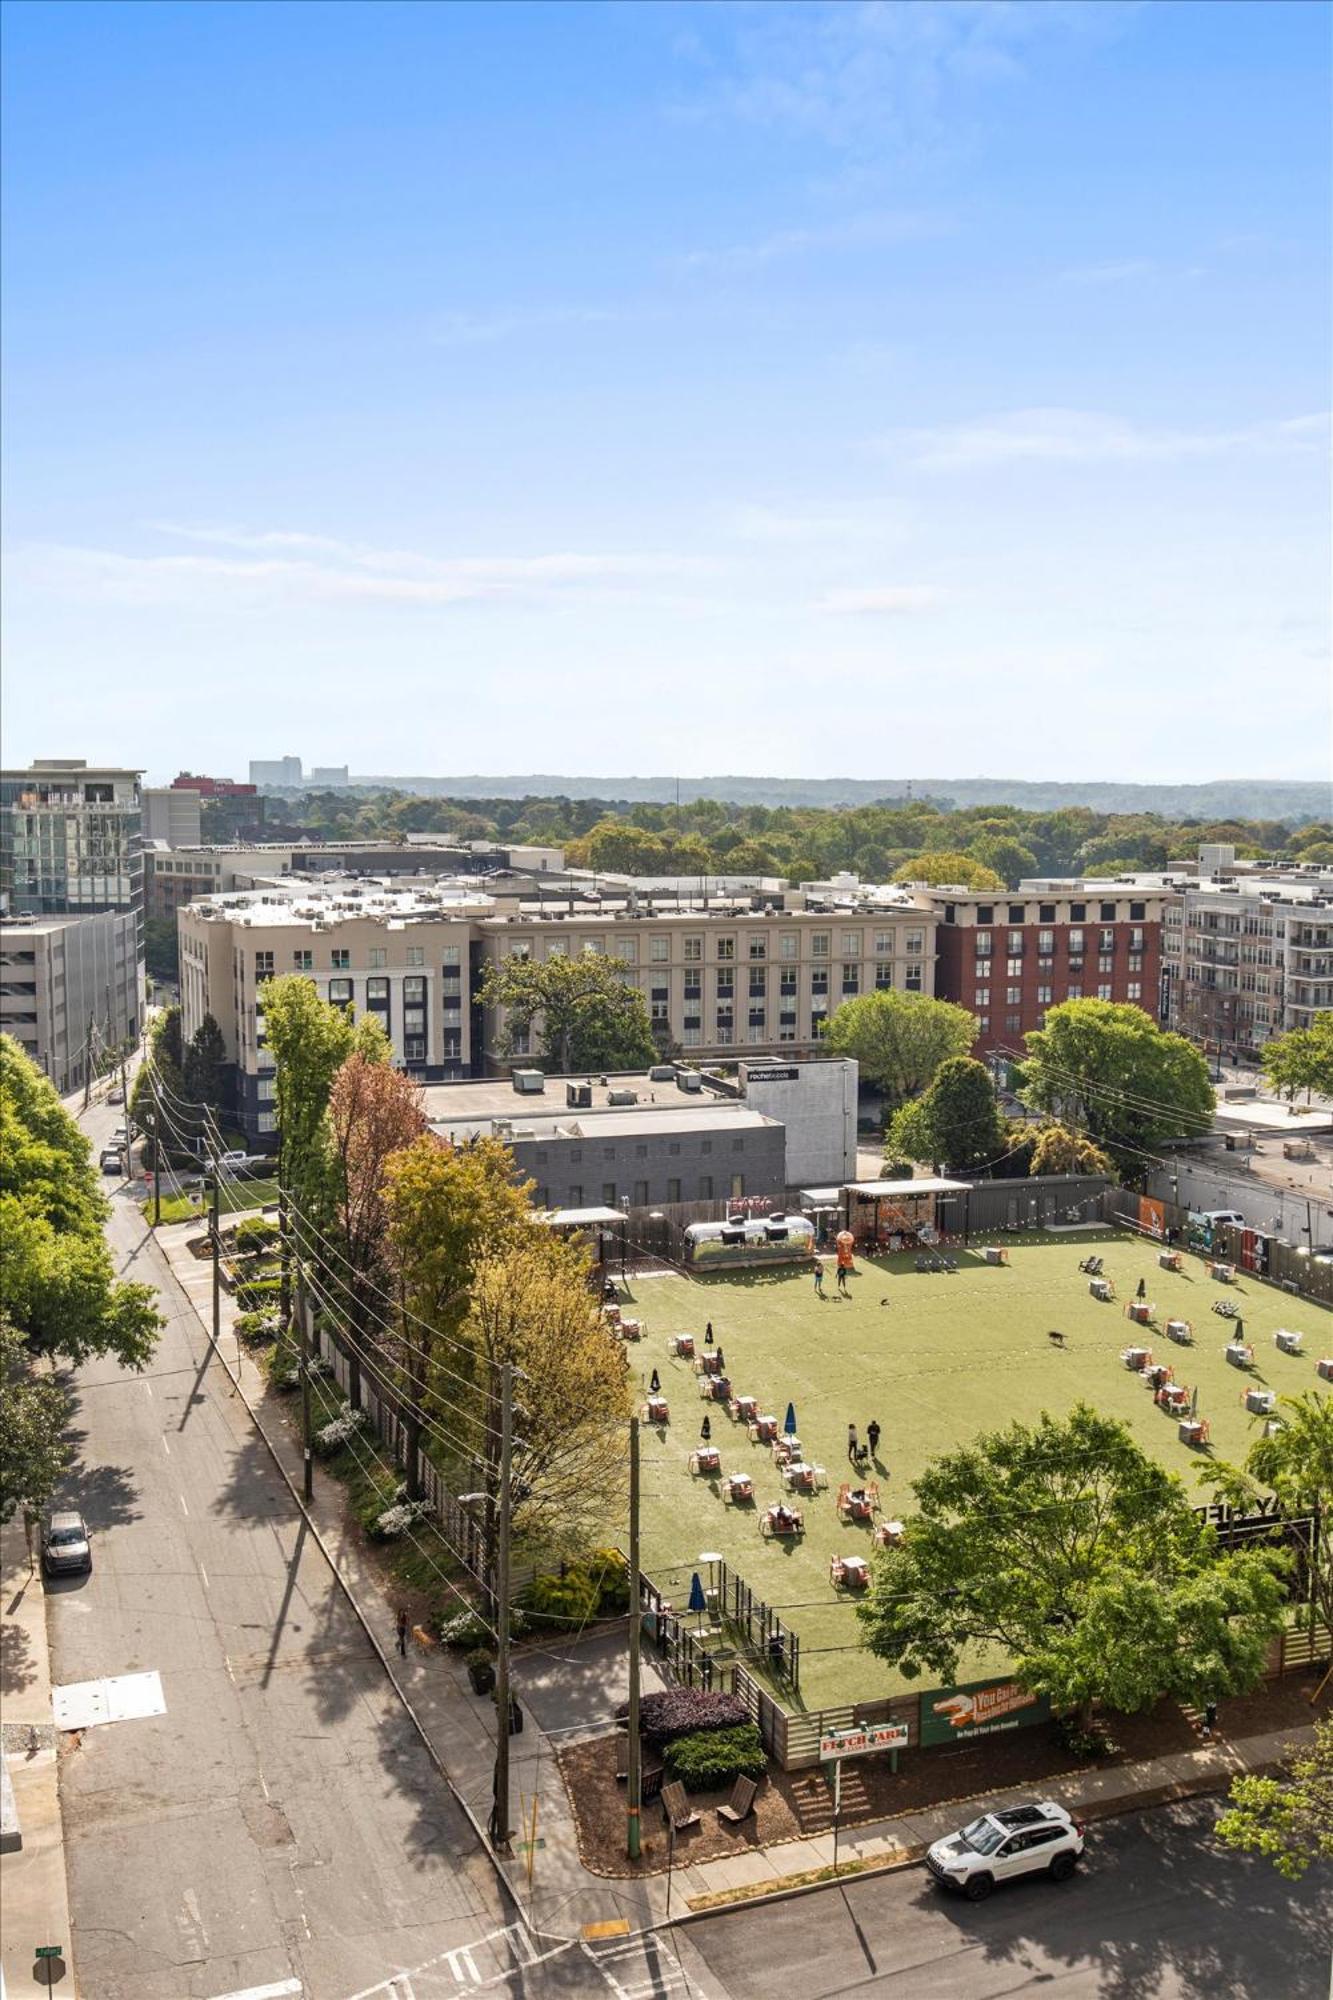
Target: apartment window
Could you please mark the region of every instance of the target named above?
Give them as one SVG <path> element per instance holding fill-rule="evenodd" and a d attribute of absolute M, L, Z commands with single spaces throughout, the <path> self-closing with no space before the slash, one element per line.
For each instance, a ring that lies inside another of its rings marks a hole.
<path fill-rule="evenodd" d="M 667 1184 L 667 1201 L 673 1203 L 679 1203 L 681 1199 L 681 1180 L 677 1177 L 668 1177 Z"/>
<path fill-rule="evenodd" d="M 892 963 L 877 963 L 874 968 L 874 984 L 877 991 L 891 990 L 893 982 L 893 968 Z"/>
<path fill-rule="evenodd" d="M 817 968 L 812 969 L 810 977 L 812 995 L 827 995 L 829 991 L 829 973 L 827 967 Z"/>
<path fill-rule="evenodd" d="M 766 1022 L 766 1010 L 764 1006 L 760 1005 L 750 1007 L 748 1017 L 750 1029 L 763 1029 Z"/>
<path fill-rule="evenodd" d="M 1006 1031 L 1012 1034 L 1021 1031 L 1021 1014 L 1011 1012 L 1006 1015 Z"/>
<path fill-rule="evenodd" d="M 650 961 L 659 964 L 669 962 L 670 954 L 670 939 L 666 936 L 655 936 L 650 939 Z"/>
<path fill-rule="evenodd" d="M 1101 923 L 1113 923 L 1116 918 L 1116 904 L 1112 901 L 1103 901 L 1099 907 L 1100 919 Z"/>
<path fill-rule="evenodd" d="M 1049 1006 L 1053 999 L 1053 987 L 1048 984 L 1039 984 L 1036 991 L 1036 998 L 1039 1006 Z"/>
<path fill-rule="evenodd" d="M 990 1003 L 990 986 L 977 986 L 974 991 L 973 1002 L 974 1009 L 988 1007 Z"/>
<path fill-rule="evenodd" d="M 645 1178 L 634 1182 L 633 1202 L 635 1206 L 647 1206 L 649 1199 L 649 1183 Z"/>
<path fill-rule="evenodd" d="M 1127 983 L 1126 993 L 1128 1001 L 1137 1002 L 1141 999 L 1141 981 L 1132 980 Z"/>
<path fill-rule="evenodd" d="M 566 1205 L 575 1208 L 582 1206 L 583 1202 L 583 1185 L 570 1183 L 567 1187 L 566 1194 Z"/>
<path fill-rule="evenodd" d="M 257 951 L 254 955 L 254 971 L 256 983 L 273 976 L 274 972 L 274 954 L 272 950 Z"/>
<path fill-rule="evenodd" d="M 727 969 L 718 971 L 716 975 L 716 993 L 719 1003 L 724 1000 L 729 1001 L 733 998 L 735 985 L 733 970 Z"/>
<path fill-rule="evenodd" d="M 1084 947 L 1084 934 L 1082 928 L 1071 928 L 1067 934 L 1067 948 L 1070 955 L 1082 954 Z"/>
<path fill-rule="evenodd" d="M 1039 922 L 1043 924 L 1053 924 L 1056 920 L 1056 906 L 1052 903 L 1044 903 L 1039 905 Z"/>
<path fill-rule="evenodd" d="M 862 933 L 858 931 L 852 931 L 844 930 L 841 935 L 841 949 L 843 958 L 860 958 L 862 951 Z"/>
<path fill-rule="evenodd" d="M 779 991 L 782 996 L 795 995 L 797 991 L 798 972 L 795 968 L 781 968 L 780 973 Z"/>
<path fill-rule="evenodd" d="M 264 1076 L 257 1079 L 256 1092 L 257 1099 L 261 1102 L 270 1102 L 274 1100 L 276 1087 L 275 1078 L 271 1076 Z"/>
<path fill-rule="evenodd" d="M 1138 972 L 1142 970 L 1143 960 L 1143 954 L 1136 952 L 1131 952 L 1128 956 L 1127 965 L 1130 972 Z"/>
<path fill-rule="evenodd" d="M 698 1182 L 698 1200 L 711 1200 L 713 1196 L 713 1177 L 709 1175 L 700 1175 Z"/>
<path fill-rule="evenodd" d="M 652 988 L 650 1000 L 650 1019 L 655 1022 L 667 1022 L 669 1018 L 669 989 L 662 987 Z"/>
<path fill-rule="evenodd" d="M 294 951 L 293 956 L 294 970 L 299 973 L 310 973 L 313 969 L 313 952 L 308 949 L 299 949 Z"/>
<path fill-rule="evenodd" d="M 815 958 L 825 958 L 830 957 L 831 932 L 812 932 L 811 937 L 811 955 Z"/>
<path fill-rule="evenodd" d="M 751 961 L 760 961 L 766 959 L 767 949 L 767 941 L 765 936 L 761 934 L 748 934 L 748 956 Z"/>
<path fill-rule="evenodd" d="M 974 950 L 977 959 L 989 958 L 992 953 L 992 936 L 988 930 L 979 930 L 976 934 Z"/>
<path fill-rule="evenodd" d="M 908 955 L 921 955 L 924 951 L 924 931 L 919 929 L 912 929 L 907 931 L 905 939 L 905 948 Z"/>
<path fill-rule="evenodd" d="M 337 978 L 329 981 L 328 999 L 331 1005 L 350 1008 L 352 1004 L 352 983 L 351 979 Z"/>
<path fill-rule="evenodd" d="M 989 1032 L 990 1024 L 990 1019 L 989 1014 L 980 1014 L 976 1016 L 979 1031 L 983 1036 Z"/>
<path fill-rule="evenodd" d="M 994 905 L 978 905 L 976 909 L 976 921 L 979 926 L 989 926 L 994 921 Z"/>
<path fill-rule="evenodd" d="M 1070 905 L 1069 913 L 1071 922 L 1082 923 L 1086 917 L 1086 904 L 1082 902 L 1075 902 Z"/>
<path fill-rule="evenodd" d="M 548 960 L 563 959 L 569 956 L 567 942 L 562 939 L 547 940 L 546 955 Z"/>
<path fill-rule="evenodd" d="M 745 1192 L 745 1178 L 743 1174 L 736 1174 L 731 1177 L 730 1188 L 730 1197 L 734 1200 L 743 1199 Z"/>
<path fill-rule="evenodd" d="M 530 1029 L 526 1027 L 513 1027 L 510 1032 L 510 1041 L 512 1053 L 525 1055 L 530 1052 L 531 1040 Z M 449 1030 L 445 1029 L 445 1036 L 447 1042 L 449 1035 Z"/>
<path fill-rule="evenodd" d="M 1131 930 L 1129 937 L 1129 946 L 1132 951 L 1142 951 L 1144 944 L 1144 933 L 1141 927 L 1136 927 Z"/>
<path fill-rule="evenodd" d="M 368 965 L 372 968 L 383 968 L 387 963 L 387 950 L 382 947 L 371 947 L 368 952 Z"/>
<path fill-rule="evenodd" d="M 455 1061 L 461 1059 L 461 1028 L 452 1028 L 446 1025 L 442 1032 L 442 1044 L 441 1051 L 442 1059 L 446 1061 Z"/>
<path fill-rule="evenodd" d="M 905 978 L 905 990 L 910 991 L 923 991 L 923 968 L 918 964 L 907 966 Z"/>
<path fill-rule="evenodd" d="M 1103 953 L 1099 955 L 1098 966 L 1099 972 L 1104 974 L 1112 972 L 1114 968 L 1114 953 Z"/>
<path fill-rule="evenodd" d="M 627 964 L 636 964 L 638 959 L 638 940 L 631 937 L 621 937 L 613 940 L 613 955 L 621 962 Z"/>
<path fill-rule="evenodd" d="M 376 1007 L 387 1012 L 389 1001 L 389 982 L 386 976 L 367 978 L 367 1007 Z"/>
<path fill-rule="evenodd" d="M 441 954 L 441 964 L 447 970 L 451 968 L 456 969 L 460 967 L 460 952 L 461 948 L 457 945 L 444 945 Z M 410 953 L 413 948 L 409 948 L 409 963 L 415 962 L 419 963 L 424 962 L 420 957 L 414 961 Z M 422 947 L 415 948 L 419 953 Z"/>
<path fill-rule="evenodd" d="M 1050 956 L 1054 951 L 1054 932 L 1049 929 L 1039 930 L 1038 943 L 1039 956 Z"/>
<path fill-rule="evenodd" d="M 751 967 L 749 977 L 749 994 L 751 998 L 766 998 L 766 969 L 762 967 Z"/>
<path fill-rule="evenodd" d="M 1072 1000 L 1083 998 L 1081 983 L 1069 982 L 1066 989 L 1066 998 Z"/>
<path fill-rule="evenodd" d="M 702 1033 L 699 1018 L 686 1018 L 682 1030 L 682 1043 L 685 1047 L 696 1048 L 702 1045 Z"/>
<path fill-rule="evenodd" d="M 794 932 L 782 932 L 779 938 L 779 954 L 781 959 L 788 960 L 796 960 L 799 955 L 799 934 Z"/>
<path fill-rule="evenodd" d="M 613 1207 L 618 1205 L 617 1183 L 613 1180 L 602 1184 L 602 1202 L 604 1206 Z"/>
<path fill-rule="evenodd" d="M 1115 934 L 1112 928 L 1103 928 L 1100 935 L 1100 951 L 1105 952 L 1113 952 L 1115 945 Z"/>
<path fill-rule="evenodd" d="M 271 1132 L 277 1130 L 277 1118 L 274 1112 L 261 1112 L 257 1115 L 256 1124 L 256 1129 L 263 1133 Z"/>
<path fill-rule="evenodd" d="M 1007 976 L 1011 979 L 1021 978 L 1023 969 L 1023 961 L 1021 957 L 1010 957 L 1006 962 Z"/>
<path fill-rule="evenodd" d="M 1008 920 L 1010 924 L 1022 925 L 1026 919 L 1026 906 L 1022 904 L 1009 904 L 1008 909 Z"/>
<path fill-rule="evenodd" d="M 1109 1001 L 1112 997 L 1112 987 L 1110 983 L 1104 983 L 1098 985 L 1097 996 L 1100 1000 Z"/>
<path fill-rule="evenodd" d="M 1007 944 L 1007 950 L 1010 955 L 1021 955 L 1024 950 L 1024 933 L 1021 931 L 1009 930 Z"/>
<path fill-rule="evenodd" d="M 407 945 L 406 950 L 405 962 L 409 967 L 418 966 L 423 966 L 425 961 L 424 947 L 419 945 Z"/>
<path fill-rule="evenodd" d="M 723 934 L 716 937 L 716 957 L 719 962 L 729 962 L 734 960 L 735 954 L 735 938 L 733 934 Z"/>
<path fill-rule="evenodd" d="M 1007 1003 L 1012 1006 L 1021 1004 L 1022 994 L 1021 986 L 1011 984 L 1006 991 Z"/>
<path fill-rule="evenodd" d="M 874 932 L 874 951 L 877 956 L 889 955 L 893 953 L 895 945 L 895 932 L 891 930 L 883 930 Z"/>
<path fill-rule="evenodd" d="M 732 1044 L 734 1037 L 733 1021 L 730 1015 L 724 1017 L 719 1014 L 716 1025 L 715 1039 L 719 1046 L 728 1046 Z"/>
<path fill-rule="evenodd" d="M 701 936 L 695 935 L 690 935 L 683 938 L 683 958 L 685 963 L 697 963 L 702 960 L 703 952 L 703 941 Z"/>
<path fill-rule="evenodd" d="M 1131 901 L 1129 908 L 1129 914 L 1131 921 L 1142 921 L 1146 915 L 1146 904 L 1141 901 L 1136 902 Z"/>
<path fill-rule="evenodd" d="M 331 966 L 334 971 L 343 971 L 350 970 L 350 950 L 346 948 L 331 948 Z"/>
<path fill-rule="evenodd" d="M 686 1003 L 700 1000 L 702 991 L 702 975 L 699 969 L 685 971 L 683 978 L 683 996 Z"/>
<path fill-rule="evenodd" d="M 859 966 L 852 964 L 844 964 L 841 969 L 841 990 L 844 995 L 854 995 L 859 992 Z"/>

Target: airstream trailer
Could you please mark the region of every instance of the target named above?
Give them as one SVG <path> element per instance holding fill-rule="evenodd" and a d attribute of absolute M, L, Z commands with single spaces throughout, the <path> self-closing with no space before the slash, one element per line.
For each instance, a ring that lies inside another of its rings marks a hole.
<path fill-rule="evenodd" d="M 789 1263 L 808 1262 L 814 1252 L 815 1234 L 811 1221 L 800 1215 L 772 1214 L 760 1217 L 690 1224 L 684 1231 L 684 1260 L 686 1267 L 700 1273 L 716 1270 L 765 1267 Z"/>

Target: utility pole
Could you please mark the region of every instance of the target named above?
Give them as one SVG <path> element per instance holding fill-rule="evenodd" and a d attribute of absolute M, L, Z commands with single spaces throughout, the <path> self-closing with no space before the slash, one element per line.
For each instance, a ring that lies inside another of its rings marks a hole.
<path fill-rule="evenodd" d="M 640 1419 L 636 1415 L 630 1419 L 629 1493 L 629 1641 L 627 1803 L 627 1849 L 630 1859 L 638 1860 L 640 1853 L 642 1786 L 642 1766 L 639 1724 L 641 1662 L 640 1566 Z"/>
<path fill-rule="evenodd" d="M 492 1843 L 498 1853 L 508 1853 L 510 1840 L 510 1645 L 509 1624 L 512 1436 L 512 1364 L 505 1362 L 501 1369 L 501 1445 L 499 1510 L 496 1563 L 497 1647 L 496 1688 L 497 1731 L 493 1805 L 490 1828 Z"/>
<path fill-rule="evenodd" d="M 298 1257 L 295 1266 L 296 1309 L 299 1339 L 299 1370 L 301 1393 L 303 1459 L 303 1497 L 308 1504 L 313 1498 L 313 1460 L 309 1338 L 307 1306 L 303 1282 L 303 1265 Z"/>
<path fill-rule="evenodd" d="M 220 1189 L 220 1174 L 215 1170 L 210 1181 L 210 1237 L 212 1252 L 212 1344 L 215 1357 L 218 1356 L 221 1321 Z"/>
<path fill-rule="evenodd" d="M 150 1066 L 149 1076 L 150 1088 L 154 1106 L 153 1133 L 153 1227 L 160 1226 L 161 1214 L 160 1190 L 161 1180 L 161 1156 L 162 1150 L 161 1127 L 162 1118 L 160 1097 L 155 1076 Z"/>

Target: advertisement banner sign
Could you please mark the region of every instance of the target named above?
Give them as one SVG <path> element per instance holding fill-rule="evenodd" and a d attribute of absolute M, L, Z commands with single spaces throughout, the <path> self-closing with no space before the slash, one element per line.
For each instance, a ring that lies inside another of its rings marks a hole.
<path fill-rule="evenodd" d="M 1139 1226 L 1147 1233 L 1159 1240 L 1165 1239 L 1166 1225 L 1164 1204 L 1159 1200 L 1141 1194 L 1139 1201 Z"/>
<path fill-rule="evenodd" d="M 901 1749 L 909 1743 L 910 1731 L 906 1724 L 883 1723 L 831 1731 L 820 1736 L 820 1761 L 827 1762 L 868 1754 L 876 1751 Z"/>
<path fill-rule="evenodd" d="M 936 1690 L 921 1696 L 920 1739 L 923 1746 L 967 1741 L 1050 1720 L 1050 1698 L 1031 1693 L 1012 1680 L 971 1683 L 949 1690 Z"/>

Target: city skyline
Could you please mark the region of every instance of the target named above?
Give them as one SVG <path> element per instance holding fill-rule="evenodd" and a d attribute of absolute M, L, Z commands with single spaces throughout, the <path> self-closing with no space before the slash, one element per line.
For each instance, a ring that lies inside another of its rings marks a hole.
<path fill-rule="evenodd" d="M 241 778 L 258 742 L 300 742 L 307 763 L 387 770 L 666 770 L 872 777 L 887 767 L 1071 779 L 1325 778 L 1329 769 L 1326 180 L 1329 72 L 1321 9 L 972 5 L 894 7 L 301 9 L 188 7 L 10 7 L 7 35 L 7 737 L 14 762 L 69 746 L 169 775 L 192 758 Z"/>

